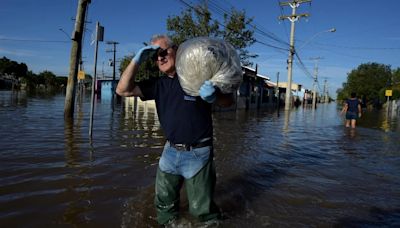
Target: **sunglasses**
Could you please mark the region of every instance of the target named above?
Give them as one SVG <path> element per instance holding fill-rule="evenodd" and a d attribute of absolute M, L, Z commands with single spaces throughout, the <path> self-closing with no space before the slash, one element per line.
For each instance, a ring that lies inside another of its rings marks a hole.
<path fill-rule="evenodd" d="M 153 58 L 152 56 L 153 61 L 157 61 L 158 59 L 158 57 L 164 58 L 169 54 L 168 51 L 168 49 L 171 47 L 167 47 L 169 48 L 163 49 L 159 48 L 153 56 Z"/>

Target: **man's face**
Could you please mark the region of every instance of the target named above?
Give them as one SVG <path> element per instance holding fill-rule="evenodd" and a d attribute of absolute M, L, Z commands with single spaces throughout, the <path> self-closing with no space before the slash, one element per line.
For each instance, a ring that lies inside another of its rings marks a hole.
<path fill-rule="evenodd" d="M 175 65 L 176 50 L 172 47 L 169 47 L 165 39 L 161 38 L 153 42 L 153 45 L 158 45 L 162 49 L 157 53 L 160 53 L 155 59 L 160 71 L 170 76 L 174 76 L 176 72 Z M 165 52 L 163 53 L 160 52 Z"/>

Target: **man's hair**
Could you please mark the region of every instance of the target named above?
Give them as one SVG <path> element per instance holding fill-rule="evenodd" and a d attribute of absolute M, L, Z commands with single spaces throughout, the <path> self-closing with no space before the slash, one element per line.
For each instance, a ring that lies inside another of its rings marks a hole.
<path fill-rule="evenodd" d="M 155 34 L 157 35 L 153 35 L 150 41 L 150 43 L 154 43 L 156 41 L 160 39 L 165 39 L 167 41 L 167 45 L 170 47 L 176 46 L 175 45 L 171 38 L 168 36 L 164 34 Z"/>
<path fill-rule="evenodd" d="M 354 92 L 351 93 L 351 98 L 355 98 L 356 97 L 356 93 Z"/>

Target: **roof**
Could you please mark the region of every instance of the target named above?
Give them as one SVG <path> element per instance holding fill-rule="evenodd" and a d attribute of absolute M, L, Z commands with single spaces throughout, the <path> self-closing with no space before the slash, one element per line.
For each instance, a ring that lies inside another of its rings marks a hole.
<path fill-rule="evenodd" d="M 270 77 L 260 74 L 257 73 L 256 75 L 256 72 L 257 70 L 247 66 L 242 66 L 243 74 L 247 73 L 246 72 L 246 71 L 250 71 L 252 74 L 250 75 L 262 78 L 268 80 L 270 80 Z"/>

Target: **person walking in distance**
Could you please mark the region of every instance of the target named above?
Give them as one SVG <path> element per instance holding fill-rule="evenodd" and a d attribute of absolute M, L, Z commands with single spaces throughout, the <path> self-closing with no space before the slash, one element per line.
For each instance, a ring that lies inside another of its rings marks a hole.
<path fill-rule="evenodd" d="M 186 95 L 183 90 L 178 79 L 175 64 L 176 52 L 178 48 L 167 35 L 155 35 L 151 40 L 151 45 L 141 48 L 137 53 L 123 73 L 116 89 L 117 94 L 127 97 L 136 96 L 144 100 L 155 100 L 158 115 L 161 127 L 167 140 L 162 153 L 157 170 L 155 188 L 155 203 L 157 215 L 157 222 L 161 225 L 171 224 L 179 218 L 180 189 L 184 183 L 189 203 L 189 212 L 203 222 L 218 222 L 221 216 L 220 210 L 215 203 L 213 198 L 216 179 L 216 175 L 213 157 L 213 140 L 212 103 L 226 107 L 233 103 L 233 94 L 223 94 L 208 81 L 204 82 L 199 91 L 199 97 Z M 136 83 L 135 79 L 140 63 L 152 57 L 163 76 L 146 80 Z"/>
<path fill-rule="evenodd" d="M 343 108 L 341 114 L 343 115 L 345 112 L 346 123 L 345 121 L 345 126 L 355 128 L 356 126 L 356 120 L 361 117 L 361 111 L 362 113 L 361 105 L 359 100 L 356 96 L 356 93 L 352 92 L 350 98 L 346 100 Z"/>

